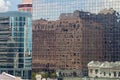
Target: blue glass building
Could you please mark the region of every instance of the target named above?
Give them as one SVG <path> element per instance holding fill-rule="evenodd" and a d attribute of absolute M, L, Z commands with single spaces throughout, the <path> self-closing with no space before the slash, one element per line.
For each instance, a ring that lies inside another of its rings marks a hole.
<path fill-rule="evenodd" d="M 22 77 L 24 79 L 31 79 L 31 68 L 32 56 L 31 58 L 32 52 L 32 23 L 31 14 L 29 13 L 20 12 L 14 11 L 10 11 L 8 12 L 0 13 L 0 45 L 1 43 L 0 48 L 0 73 L 5 72 L 6 72 L 13 75 Z"/>

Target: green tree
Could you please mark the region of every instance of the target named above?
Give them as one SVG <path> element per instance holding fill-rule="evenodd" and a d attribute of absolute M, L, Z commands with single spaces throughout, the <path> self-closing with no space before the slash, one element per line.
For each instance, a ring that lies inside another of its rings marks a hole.
<path fill-rule="evenodd" d="M 55 72 L 50 74 L 50 78 L 57 78 L 57 76 Z"/>
<path fill-rule="evenodd" d="M 36 76 L 35 78 L 36 74 L 37 73 L 32 72 L 32 80 L 36 80 Z"/>
<path fill-rule="evenodd" d="M 49 74 L 47 72 L 40 75 L 42 75 L 42 78 L 48 78 Z"/>

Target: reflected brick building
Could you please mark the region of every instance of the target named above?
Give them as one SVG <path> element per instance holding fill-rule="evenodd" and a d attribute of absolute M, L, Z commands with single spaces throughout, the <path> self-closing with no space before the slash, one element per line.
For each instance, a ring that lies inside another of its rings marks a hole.
<path fill-rule="evenodd" d="M 87 74 L 82 72 L 87 72 L 87 64 L 92 60 L 96 60 L 100 61 L 103 60 L 102 57 L 102 31 L 103 31 L 101 23 L 88 19 L 84 19 L 80 17 L 77 16 L 84 14 L 90 15 L 86 12 L 75 11 L 74 13 L 68 14 L 61 14 L 60 16 L 60 20 L 55 21 L 37 20 L 33 22 L 33 67 L 33 71 L 37 71 L 47 69 L 53 70 L 51 69 L 58 70 L 58 69 L 65 70 L 79 70 L 80 73 L 79 74 L 83 75 Z M 69 15 L 73 14 L 73 16 L 69 16 Z"/>

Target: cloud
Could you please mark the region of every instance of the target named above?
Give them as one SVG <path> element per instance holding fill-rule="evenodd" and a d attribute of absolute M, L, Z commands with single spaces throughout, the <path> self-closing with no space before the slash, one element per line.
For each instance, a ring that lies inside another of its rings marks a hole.
<path fill-rule="evenodd" d="M 11 4 L 9 0 L 0 0 L 0 12 L 3 12 L 8 11 Z"/>

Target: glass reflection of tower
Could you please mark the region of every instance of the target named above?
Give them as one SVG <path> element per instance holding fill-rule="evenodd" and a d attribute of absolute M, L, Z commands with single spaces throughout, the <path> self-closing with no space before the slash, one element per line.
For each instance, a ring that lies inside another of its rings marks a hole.
<path fill-rule="evenodd" d="M 5 72 L 6 72 L 13 75 L 22 77 L 24 79 L 31 79 L 31 63 L 32 57 L 31 59 L 32 44 L 31 46 L 32 38 L 32 28 L 31 15 L 28 13 L 19 12 L 15 11 L 17 12 L 10 12 L 0 13 L 0 45 L 1 43 L 0 48 L 0 73 Z"/>

